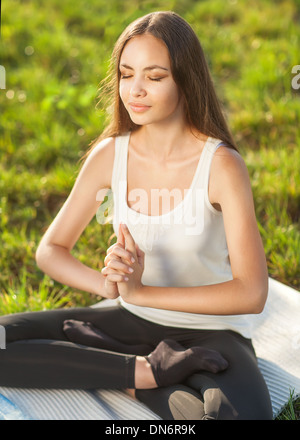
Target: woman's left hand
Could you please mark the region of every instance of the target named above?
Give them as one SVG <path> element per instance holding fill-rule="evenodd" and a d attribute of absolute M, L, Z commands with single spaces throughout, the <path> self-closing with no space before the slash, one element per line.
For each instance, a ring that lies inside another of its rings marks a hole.
<path fill-rule="evenodd" d="M 129 266 L 133 269 L 133 273 L 128 273 L 128 271 L 122 271 L 120 267 L 113 269 L 113 262 L 109 263 L 109 267 L 102 269 L 102 275 L 109 277 L 115 273 L 125 275 L 128 279 L 117 283 L 120 296 L 127 302 L 134 304 L 138 292 L 143 286 L 141 280 L 144 269 L 144 260 L 145 254 L 135 242 L 127 226 L 123 222 L 119 227 L 119 234 L 117 242 L 130 253 L 136 261 Z M 120 261 L 123 263 L 128 264 L 127 262 L 121 258 Z"/>

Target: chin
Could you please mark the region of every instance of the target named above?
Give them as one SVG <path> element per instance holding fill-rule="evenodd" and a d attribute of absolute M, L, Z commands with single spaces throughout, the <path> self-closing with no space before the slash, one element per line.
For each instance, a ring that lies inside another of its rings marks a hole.
<path fill-rule="evenodd" d="M 140 116 L 133 115 L 129 114 L 131 120 L 134 124 L 139 125 L 148 125 L 154 122 L 153 121 L 153 120 L 149 118 L 143 117 L 142 115 Z"/>

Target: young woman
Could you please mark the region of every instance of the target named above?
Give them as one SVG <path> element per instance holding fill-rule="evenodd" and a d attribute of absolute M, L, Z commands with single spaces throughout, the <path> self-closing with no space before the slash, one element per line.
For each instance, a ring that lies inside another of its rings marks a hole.
<path fill-rule="evenodd" d="M 136 20 L 121 35 L 113 51 L 110 88 L 112 103 L 111 122 L 103 134 L 92 146 L 69 197 L 42 239 L 37 251 L 37 263 L 42 270 L 61 283 L 108 298 L 120 298 L 117 306 L 102 308 L 80 308 L 18 314 L 0 317 L 0 322 L 6 329 L 8 348 L 0 351 L 0 383 L 5 386 L 75 388 L 114 388 L 125 389 L 165 419 L 270 419 L 272 414 L 268 390 L 258 367 L 251 341 L 251 316 L 262 311 L 267 297 L 268 279 L 265 257 L 256 222 L 250 185 L 246 167 L 236 147 L 222 114 L 200 43 L 190 26 L 174 12 L 155 12 Z M 72 248 L 100 206 L 99 193 L 112 188 L 114 196 L 114 228 L 118 241 L 108 249 L 102 273 L 84 265 L 71 255 Z"/>

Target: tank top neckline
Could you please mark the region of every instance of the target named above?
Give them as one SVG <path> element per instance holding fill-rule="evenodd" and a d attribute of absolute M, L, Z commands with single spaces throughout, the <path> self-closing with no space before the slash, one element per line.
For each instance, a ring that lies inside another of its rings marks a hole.
<path fill-rule="evenodd" d="M 129 207 L 127 200 L 128 194 L 128 158 L 129 144 L 131 133 L 129 132 L 126 137 L 127 137 L 124 147 L 126 146 L 126 151 L 124 152 L 125 160 L 125 172 L 124 170 L 125 178 L 125 201 L 124 199 L 126 209 L 131 213 L 136 216 L 140 218 L 149 219 L 159 219 L 167 217 L 176 214 L 177 211 L 182 208 L 182 205 L 187 202 L 189 197 L 193 190 L 197 179 L 200 168 L 204 159 L 205 154 L 204 154 L 208 146 L 212 139 L 209 135 L 203 147 L 193 178 L 191 184 L 183 198 L 180 203 L 176 205 L 176 207 L 164 214 L 153 216 L 141 213 Z"/>

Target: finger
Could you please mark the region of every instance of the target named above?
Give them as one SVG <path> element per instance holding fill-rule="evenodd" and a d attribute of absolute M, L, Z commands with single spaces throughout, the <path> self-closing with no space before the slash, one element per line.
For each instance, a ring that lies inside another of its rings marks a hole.
<path fill-rule="evenodd" d="M 120 274 L 109 274 L 107 277 L 107 281 L 110 282 L 114 282 L 112 283 L 119 282 L 124 282 L 128 281 L 128 277 Z"/>
<path fill-rule="evenodd" d="M 132 273 L 126 270 L 120 270 L 109 267 L 105 267 L 101 269 L 101 271 L 102 275 L 106 277 L 112 275 L 112 274 L 116 274 L 124 276 Z"/>
<path fill-rule="evenodd" d="M 107 266 L 110 260 L 113 259 L 121 259 L 125 261 L 123 262 L 128 262 L 128 264 L 131 264 L 135 262 L 135 260 L 133 256 L 130 252 L 126 250 L 121 247 L 115 245 L 114 249 L 112 249 L 110 253 L 104 258 L 104 264 Z"/>
<path fill-rule="evenodd" d="M 133 255 L 136 256 L 136 253 L 135 242 L 126 224 L 122 223 L 121 226 L 125 240 L 125 246 L 128 251 L 132 252 Z"/>
<path fill-rule="evenodd" d="M 111 268 L 105 267 L 104 266 L 101 270 L 101 273 L 105 276 L 107 276 L 112 274 L 116 274 L 120 273 L 118 271 Z"/>
<path fill-rule="evenodd" d="M 122 223 L 120 222 L 119 226 L 119 230 L 117 243 L 118 243 L 124 247 L 125 249 L 125 239 L 122 228 Z"/>
<path fill-rule="evenodd" d="M 121 259 L 120 255 L 119 257 L 115 252 L 110 254 L 108 254 L 104 259 L 104 263 L 106 267 L 111 260 L 112 259 Z"/>
<path fill-rule="evenodd" d="M 142 264 L 140 265 L 144 266 L 145 253 L 139 248 L 138 244 L 136 244 L 136 251 L 139 264 Z"/>
<path fill-rule="evenodd" d="M 110 261 L 106 267 L 107 270 L 112 269 L 116 271 L 122 272 L 125 273 L 131 273 L 135 270 L 129 266 L 118 260 L 113 259 L 113 260 Z M 106 270 L 105 272 L 107 272 Z"/>
<path fill-rule="evenodd" d="M 112 253 L 113 248 L 115 247 L 116 243 L 115 243 L 112 245 L 108 248 L 107 248 L 106 252 L 108 255 L 111 251 Z"/>
<path fill-rule="evenodd" d="M 121 227 L 121 222 L 119 226 L 119 231 L 117 239 L 117 242 L 113 244 L 108 248 L 107 249 L 107 254 L 109 254 L 113 250 L 116 245 L 120 245 L 118 246 L 125 248 L 125 240 L 124 235 L 120 233 Z"/>

